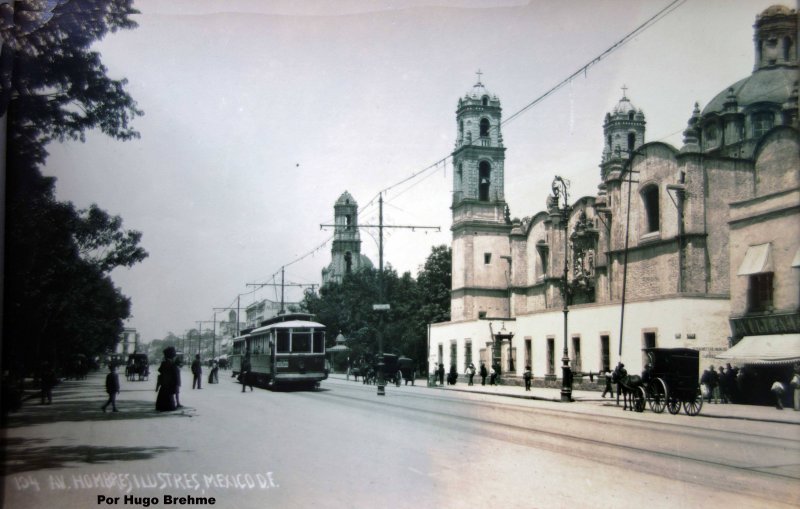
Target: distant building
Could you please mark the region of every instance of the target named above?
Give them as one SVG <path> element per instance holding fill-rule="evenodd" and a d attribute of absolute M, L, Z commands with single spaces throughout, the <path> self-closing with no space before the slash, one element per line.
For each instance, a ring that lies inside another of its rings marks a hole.
<path fill-rule="evenodd" d="M 261 322 L 270 318 L 277 316 L 281 310 L 281 302 L 272 301 L 267 299 L 263 299 L 249 305 L 245 308 L 246 318 L 243 329 L 248 329 L 260 326 Z M 285 302 L 283 310 L 287 310 L 289 307 L 300 306 L 299 302 Z"/>
<path fill-rule="evenodd" d="M 457 133 L 453 161 L 451 321 L 431 325 L 429 361 L 463 369 L 471 362 L 499 363 L 504 375 L 519 376 L 529 363 L 536 379 L 560 379 L 564 342 L 574 372 L 605 371 L 621 360 L 631 372 L 640 371 L 646 361 L 642 347 L 687 347 L 700 350 L 704 368 L 744 337 L 756 336 L 757 350 L 769 356 L 773 341 L 758 341 L 765 336 L 788 336 L 789 343 L 800 338 L 800 178 L 799 174 L 797 11 L 776 5 L 757 17 L 755 27 L 756 62 L 752 75 L 724 89 L 702 110 L 695 104 L 680 149 L 661 142 L 646 142 L 646 114 L 632 103 L 625 92 L 606 117 L 597 195 L 570 198 L 566 226 L 562 214 L 564 196 L 549 196 L 545 209 L 522 219 L 511 219 L 504 197 L 506 177 L 500 101 L 480 81 L 459 100 L 456 115 Z M 563 327 L 565 254 L 569 316 L 567 339 Z M 800 349 L 784 359 L 784 367 L 800 358 Z M 623 285 L 625 290 L 624 330 L 620 330 Z"/>
<path fill-rule="evenodd" d="M 367 257 L 361 254 L 361 243 L 358 222 L 358 204 L 346 190 L 338 199 L 334 206 L 334 236 L 331 251 L 331 262 L 327 267 L 322 269 L 322 284 L 324 285 L 330 282 L 340 283 L 345 275 L 357 271 L 362 268 L 370 268 L 374 266 Z"/>
<path fill-rule="evenodd" d="M 125 327 L 120 335 L 115 351 L 116 354 L 124 356 L 140 351 L 140 335 L 134 327 Z"/>

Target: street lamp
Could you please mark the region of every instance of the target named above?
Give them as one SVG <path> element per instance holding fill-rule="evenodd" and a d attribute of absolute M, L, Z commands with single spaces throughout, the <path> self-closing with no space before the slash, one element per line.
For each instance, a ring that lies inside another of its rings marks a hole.
<path fill-rule="evenodd" d="M 568 229 L 569 215 L 571 210 L 568 200 L 568 192 L 569 182 L 557 175 L 552 183 L 552 195 L 549 200 L 550 217 L 557 220 L 564 232 L 564 264 L 562 286 L 563 312 L 564 318 L 564 341 L 562 363 L 562 377 L 561 402 L 572 402 L 572 387 L 573 375 L 569 364 L 568 345 L 568 326 L 569 298 L 570 290 L 568 284 Z M 559 208 L 559 201 L 562 202 Z"/>

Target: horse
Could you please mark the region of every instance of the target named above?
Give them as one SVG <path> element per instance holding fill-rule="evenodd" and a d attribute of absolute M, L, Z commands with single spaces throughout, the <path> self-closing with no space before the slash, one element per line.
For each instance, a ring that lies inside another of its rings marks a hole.
<path fill-rule="evenodd" d="M 643 380 L 641 376 L 637 375 L 626 375 L 620 378 L 619 376 L 617 385 L 618 389 L 618 399 L 620 394 L 622 394 L 624 406 L 623 410 L 635 410 L 634 405 L 634 399 L 633 394 L 638 391 L 643 384 Z"/>

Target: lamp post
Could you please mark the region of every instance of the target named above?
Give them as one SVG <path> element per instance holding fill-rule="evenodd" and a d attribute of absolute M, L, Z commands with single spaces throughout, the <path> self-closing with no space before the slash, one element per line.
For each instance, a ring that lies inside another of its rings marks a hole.
<path fill-rule="evenodd" d="M 572 402 L 572 387 L 573 375 L 569 364 L 568 345 L 568 318 L 569 308 L 568 263 L 568 226 L 570 210 L 568 199 L 568 192 L 569 182 L 557 175 L 552 183 L 552 194 L 550 202 L 551 217 L 556 217 L 564 230 L 564 264 L 562 284 L 562 290 L 564 325 L 564 341 L 562 363 L 562 379 L 561 402 Z M 562 202 L 559 208 L 559 201 Z"/>

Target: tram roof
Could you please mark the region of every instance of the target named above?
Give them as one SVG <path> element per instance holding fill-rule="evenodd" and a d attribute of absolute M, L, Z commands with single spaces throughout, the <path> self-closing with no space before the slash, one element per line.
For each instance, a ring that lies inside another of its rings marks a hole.
<path fill-rule="evenodd" d="M 253 329 L 250 334 L 256 333 L 272 329 L 282 328 L 326 328 L 323 324 L 316 322 L 304 320 L 291 320 L 287 321 L 284 321 L 272 323 Z"/>

